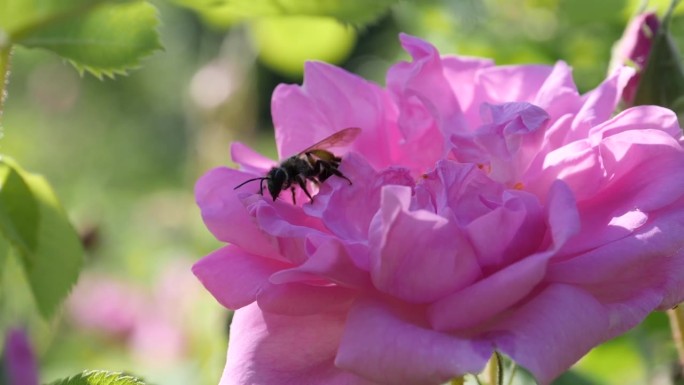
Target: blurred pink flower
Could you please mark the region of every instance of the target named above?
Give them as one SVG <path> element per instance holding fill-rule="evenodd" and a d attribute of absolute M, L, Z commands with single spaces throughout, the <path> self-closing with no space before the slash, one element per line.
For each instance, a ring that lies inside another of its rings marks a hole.
<path fill-rule="evenodd" d="M 83 274 L 69 299 L 67 306 L 69 314 L 77 326 L 84 329 L 103 332 L 121 338 L 128 336 L 134 328 L 137 321 L 144 309 L 144 293 L 142 289 L 137 287 L 131 282 L 127 282 L 100 274 Z"/>
<path fill-rule="evenodd" d="M 431 44 L 404 34 L 400 39 L 413 61 L 396 63 L 388 72 L 386 89 L 325 63 L 307 63 L 304 85 L 279 85 L 271 104 L 281 160 L 346 127 L 360 127 L 363 131 L 349 147 L 339 168 L 354 184 L 334 176 L 322 183 L 311 204 L 300 192 L 295 206 L 286 191 L 278 201 L 258 195 L 258 182 L 234 190 L 235 185 L 264 174 L 276 163 L 235 142 L 230 153 L 242 170 L 220 167 L 206 173 L 196 185 L 196 198 L 207 226 L 226 246 L 200 260 L 192 270 L 222 306 L 236 309 L 222 384 L 439 384 L 458 375 L 480 372 L 495 349 L 506 354 L 531 371 L 541 384 L 548 384 L 593 347 L 634 327 L 652 310 L 669 308 L 684 298 L 684 148 L 675 113 L 656 106 L 635 107 L 613 115 L 633 68 L 619 68 L 594 90 L 579 96 L 567 64 L 496 66 L 489 60 L 440 55 Z"/>
<path fill-rule="evenodd" d="M 165 266 L 152 289 L 145 289 L 131 282 L 126 282 L 113 277 L 99 274 L 87 274 L 82 277 L 67 303 L 68 314 L 75 326 L 119 339 L 127 345 L 136 362 L 142 362 L 154 366 L 167 366 L 178 362 L 187 356 L 188 337 L 185 320 L 192 306 L 200 288 L 189 272 L 189 265 L 185 262 L 176 262 Z"/>
<path fill-rule="evenodd" d="M 7 385 L 37 385 L 39 384 L 37 363 L 31 346 L 28 338 L 24 331 L 20 329 L 12 329 L 7 332 L 6 336 L 2 362 L 0 364 L 4 364 L 4 372 L 6 376 Z M 0 382 L 4 383 L 0 378 Z"/>
<path fill-rule="evenodd" d="M 641 74 L 646 65 L 656 33 L 660 27 L 660 22 L 655 13 L 650 12 L 639 15 L 630 21 L 625 30 L 622 37 L 614 46 L 612 55 L 610 68 L 614 69 L 630 63 L 636 67 L 637 71 L 629 81 L 623 92 L 623 98 L 628 104 L 633 101 L 640 80 Z"/>

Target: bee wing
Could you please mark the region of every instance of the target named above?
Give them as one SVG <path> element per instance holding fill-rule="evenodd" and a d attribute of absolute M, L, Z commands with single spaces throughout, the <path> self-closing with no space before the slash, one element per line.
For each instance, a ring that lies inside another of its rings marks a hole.
<path fill-rule="evenodd" d="M 349 127 L 336 132 L 302 151 L 297 155 L 301 155 L 316 149 L 328 149 L 334 147 L 338 147 L 346 145 L 352 142 L 360 133 L 361 129 L 357 127 Z"/>

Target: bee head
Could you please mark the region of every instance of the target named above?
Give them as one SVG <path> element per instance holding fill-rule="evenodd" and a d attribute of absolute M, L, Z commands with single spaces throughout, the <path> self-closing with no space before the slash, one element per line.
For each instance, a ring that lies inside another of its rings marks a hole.
<path fill-rule="evenodd" d="M 269 192 L 275 202 L 287 180 L 287 173 L 283 168 L 277 167 L 271 170 L 268 175 L 268 181 L 267 185 Z"/>

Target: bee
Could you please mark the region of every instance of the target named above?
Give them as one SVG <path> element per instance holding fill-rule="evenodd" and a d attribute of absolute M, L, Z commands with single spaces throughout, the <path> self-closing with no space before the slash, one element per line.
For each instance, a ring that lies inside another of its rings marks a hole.
<path fill-rule="evenodd" d="M 274 202 L 283 190 L 290 189 L 292 194 L 292 200 L 296 205 L 295 192 L 296 185 L 300 187 L 312 203 L 313 199 L 305 184 L 310 181 L 318 185 L 334 175 L 348 181 L 351 186 L 352 181 L 338 170 L 342 159 L 326 149 L 347 145 L 353 141 L 362 130 L 356 127 L 349 127 L 339 131 L 298 153 L 286 159 L 277 166 L 270 169 L 266 176 L 249 179 L 233 188 L 237 189 L 250 182 L 260 180 L 259 194 L 263 195 L 264 183 L 266 181 L 268 191 Z"/>

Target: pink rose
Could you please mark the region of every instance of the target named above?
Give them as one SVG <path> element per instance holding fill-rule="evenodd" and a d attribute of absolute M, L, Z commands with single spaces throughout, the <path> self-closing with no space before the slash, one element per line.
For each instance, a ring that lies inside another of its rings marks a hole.
<path fill-rule="evenodd" d="M 286 190 L 277 201 L 258 194 L 258 181 L 233 190 L 245 180 L 265 175 L 274 162 L 235 142 L 230 153 L 241 170 L 222 167 L 209 171 L 196 185 L 196 197 L 207 227 L 226 245 L 195 264 L 194 273 L 221 304 L 235 310 L 223 384 L 439 384 L 454 377 L 481 371 L 494 350 L 505 353 L 532 372 L 541 384 L 548 384 L 593 347 L 632 328 L 654 309 L 667 309 L 684 299 L 684 152 L 679 125 L 673 111 L 653 106 L 635 107 L 613 115 L 633 69 L 619 68 L 593 91 L 579 96 L 567 64 L 496 66 L 488 60 L 439 55 L 433 45 L 403 34 L 400 41 L 414 60 L 395 64 L 388 72 L 386 89 L 325 63 L 307 63 L 304 85 L 280 85 L 271 102 L 281 160 L 346 127 L 360 127 L 361 135 L 343 151 L 340 169 L 354 184 L 334 175 L 320 185 L 311 203 L 298 188 L 296 206 Z"/>

